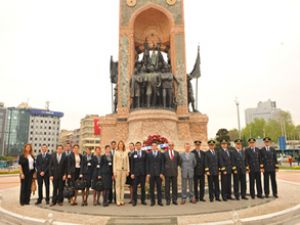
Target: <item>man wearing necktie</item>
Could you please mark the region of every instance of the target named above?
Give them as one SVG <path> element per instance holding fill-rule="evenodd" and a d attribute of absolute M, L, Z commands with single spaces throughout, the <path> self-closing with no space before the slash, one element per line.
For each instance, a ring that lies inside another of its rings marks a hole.
<path fill-rule="evenodd" d="M 147 163 L 146 167 L 147 175 L 148 180 L 150 177 L 150 190 L 151 206 L 155 206 L 155 197 L 154 190 L 156 186 L 158 205 L 163 206 L 162 201 L 162 190 L 161 190 L 163 175 L 163 167 L 164 169 L 163 161 L 163 157 L 162 153 L 158 150 L 158 144 L 159 143 L 156 142 L 152 143 L 152 152 L 148 153 L 147 158 Z"/>
<path fill-rule="evenodd" d="M 232 200 L 231 193 L 231 179 L 232 169 L 231 156 L 228 148 L 228 144 L 227 140 L 221 140 L 221 147 L 219 153 L 219 165 L 221 172 L 221 192 L 223 201 Z"/>
<path fill-rule="evenodd" d="M 189 196 L 190 202 L 195 204 L 196 202 L 194 195 L 194 169 L 196 165 L 196 159 L 193 153 L 190 152 L 190 147 L 191 147 L 189 143 L 185 143 L 185 152 L 184 152 L 180 154 L 181 160 L 181 166 L 182 186 L 182 201 L 181 203 L 182 205 L 186 203 L 187 195 L 187 184 L 189 184 Z"/>
<path fill-rule="evenodd" d="M 264 171 L 264 189 L 265 197 L 268 198 L 269 196 L 269 180 L 271 180 L 272 189 L 273 197 L 278 198 L 277 190 L 276 173 L 279 167 L 276 154 L 276 150 L 272 147 L 270 146 L 271 144 L 271 138 L 267 137 L 266 136 L 263 140 L 265 145 L 261 150 L 261 155 Z"/>
<path fill-rule="evenodd" d="M 233 173 L 234 189 L 234 193 L 236 200 L 239 200 L 241 195 L 241 198 L 247 200 L 246 193 L 246 170 L 245 153 L 243 149 L 242 148 L 242 141 L 241 139 L 237 139 L 233 142 L 235 143 L 235 147 L 232 151 L 232 169 Z"/>
<path fill-rule="evenodd" d="M 49 165 L 49 173 L 50 179 L 53 183 L 53 187 L 52 204 L 49 206 L 53 206 L 57 204 L 58 203 L 61 207 L 63 203 L 63 198 L 64 180 L 66 179 L 67 169 L 67 158 L 65 154 L 63 154 L 63 147 L 62 145 L 58 145 L 56 149 L 56 152 L 51 155 L 51 157 Z"/>
<path fill-rule="evenodd" d="M 146 168 L 147 154 L 141 148 L 141 142 L 137 142 L 135 145 L 136 150 L 132 153 L 130 162 L 131 162 L 130 168 L 131 174 L 131 179 L 133 179 L 133 196 L 132 205 L 136 207 L 137 201 L 137 197 L 138 185 L 142 186 L 141 187 L 141 204 L 146 205 L 145 183 L 146 177 Z"/>
<path fill-rule="evenodd" d="M 174 144 L 173 142 L 169 142 L 169 149 L 163 153 L 164 155 L 164 166 L 165 186 L 165 190 L 166 204 L 169 205 L 171 204 L 170 189 L 172 184 L 172 203 L 177 206 L 178 193 L 178 189 L 177 185 L 178 181 L 178 167 L 180 164 L 181 159 L 180 158 L 179 153 L 174 148 Z"/>
<path fill-rule="evenodd" d="M 43 144 L 41 148 L 41 153 L 37 156 L 36 161 L 37 178 L 38 184 L 38 199 L 36 203 L 34 204 L 38 205 L 41 204 L 41 203 L 43 199 L 43 184 L 45 184 L 46 194 L 46 203 L 48 206 L 49 202 L 49 188 L 50 184 L 49 179 L 49 168 L 50 156 L 48 153 L 48 146 L 45 144 Z"/>
<path fill-rule="evenodd" d="M 199 140 L 196 140 L 195 142 L 194 140 L 195 148 L 192 152 L 195 156 L 197 162 L 196 166 L 194 170 L 194 189 L 196 201 L 200 201 L 199 200 L 204 202 L 205 186 L 205 152 L 200 149 L 201 147 L 201 143 L 203 143 Z"/>
<path fill-rule="evenodd" d="M 256 140 L 253 138 L 249 138 L 248 141 L 249 146 L 246 150 L 245 152 L 246 158 L 246 165 L 249 169 L 249 177 L 250 183 L 249 181 L 250 187 L 250 194 L 252 199 L 255 199 L 255 185 L 256 183 L 257 197 L 259 198 L 263 198 L 262 194 L 261 175 L 261 171 L 263 171 L 263 165 L 261 159 L 261 155 L 260 151 L 256 146 Z"/>
<path fill-rule="evenodd" d="M 214 202 L 214 198 L 218 201 L 220 201 L 219 194 L 220 196 L 219 179 L 219 174 L 218 159 L 218 155 L 216 154 L 215 147 L 215 141 L 213 140 L 209 140 L 208 143 L 209 151 L 208 149 L 205 155 L 205 171 L 208 178 L 209 190 L 209 194 L 210 202 Z"/>

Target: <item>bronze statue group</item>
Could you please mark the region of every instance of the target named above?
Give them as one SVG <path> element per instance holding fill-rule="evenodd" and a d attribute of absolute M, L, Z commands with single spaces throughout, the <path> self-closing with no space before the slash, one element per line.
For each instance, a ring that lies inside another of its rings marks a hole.
<path fill-rule="evenodd" d="M 21 187 L 20 194 L 20 205 L 28 205 L 30 201 L 33 183 L 37 180 L 38 186 L 38 198 L 35 204 L 38 205 L 42 203 L 44 193 L 43 189 L 45 185 L 45 202 L 51 206 L 57 205 L 62 206 L 65 198 L 72 205 L 77 205 L 77 194 L 81 192 L 81 206 L 87 206 L 89 195 L 92 189 L 93 206 L 103 205 L 105 208 L 114 202 L 118 206 L 124 206 L 125 185 L 129 186 L 130 193 L 129 204 L 136 206 L 138 202 L 138 193 L 140 188 L 140 199 L 142 205 L 147 205 L 146 198 L 146 186 L 149 182 L 150 206 L 158 205 L 163 207 L 163 187 L 166 205 L 178 205 L 179 192 L 178 187 L 180 182 L 181 196 L 180 204 L 184 205 L 188 201 L 193 204 L 200 201 L 205 202 L 205 183 L 208 182 L 209 202 L 247 199 L 247 187 L 246 182 L 248 173 L 250 198 L 270 198 L 270 189 L 269 184 L 271 180 L 273 198 L 278 198 L 276 178 L 278 167 L 275 149 L 271 145 L 271 139 L 267 137 L 264 140 L 264 147 L 260 149 L 256 147 L 256 141 L 253 137 L 248 140 L 248 147 L 243 148 L 241 139 L 234 140 L 234 147 L 229 147 L 229 143 L 225 140 L 220 141 L 220 147 L 216 148 L 216 141 L 208 140 L 208 150 L 201 150 L 201 141 L 195 140 L 193 151 L 190 143 L 185 143 L 183 152 L 176 151 L 173 141 L 163 145 L 154 141 L 151 146 L 144 147 L 141 142 L 130 143 L 128 152 L 123 141 L 116 142 L 112 141 L 110 145 L 106 145 L 103 153 L 100 147 L 96 147 L 93 155 L 88 147 L 83 154 L 79 153 L 79 145 L 58 145 L 56 151 L 50 155 L 47 151 L 47 145 L 41 146 L 41 151 L 35 159 L 30 144 L 26 144 L 19 158 Z M 50 203 L 50 182 L 53 186 L 52 198 Z"/>

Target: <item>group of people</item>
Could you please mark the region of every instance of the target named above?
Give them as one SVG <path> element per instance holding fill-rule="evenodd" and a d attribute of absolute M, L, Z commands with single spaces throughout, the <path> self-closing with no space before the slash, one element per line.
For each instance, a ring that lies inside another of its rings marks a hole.
<path fill-rule="evenodd" d="M 273 197 L 278 198 L 276 179 L 276 173 L 278 166 L 275 148 L 271 147 L 271 139 L 267 137 L 264 140 L 265 145 L 262 149 L 256 148 L 256 141 L 253 137 L 248 140 L 248 146 L 245 150 L 242 145 L 242 140 L 238 139 L 234 141 L 235 147 L 229 147 L 228 141 L 222 139 L 218 149 L 214 140 L 208 140 L 208 150 L 201 150 L 201 141 L 195 140 L 193 151 L 191 144 L 185 143 L 183 152 L 176 151 L 173 142 L 169 142 L 166 149 L 160 150 L 159 143 L 153 142 L 150 150 L 144 150 L 141 142 L 130 143 L 128 152 L 123 141 L 116 142 L 112 141 L 110 145 L 106 145 L 103 154 L 100 147 L 96 147 L 93 155 L 89 148 L 85 149 L 85 155 L 80 154 L 78 145 L 65 144 L 66 146 L 58 145 L 55 152 L 51 154 L 48 153 L 47 145 L 42 145 L 40 154 L 35 158 L 30 144 L 25 145 L 22 154 L 19 158 L 21 186 L 20 195 L 20 205 L 26 205 L 30 203 L 32 179 L 37 179 L 38 187 L 38 198 L 35 204 L 41 204 L 43 199 L 43 186 L 45 186 L 46 204 L 63 206 L 64 198 L 67 198 L 70 205 L 77 205 L 78 190 L 82 192 L 81 206 L 87 206 L 90 189 L 93 189 L 93 206 L 102 205 L 106 207 L 114 201 L 118 207 L 125 205 L 124 196 L 124 189 L 127 183 L 130 191 L 130 204 L 136 207 L 138 200 L 138 189 L 141 189 L 140 199 L 142 205 L 146 205 L 146 183 L 149 182 L 150 206 L 158 205 L 163 207 L 162 196 L 162 182 L 165 182 L 165 195 L 166 205 L 178 205 L 178 189 L 179 171 L 181 171 L 181 204 L 184 205 L 188 200 L 194 204 L 200 201 L 205 201 L 205 184 L 207 176 L 210 202 L 221 201 L 220 195 L 223 201 L 246 199 L 246 174 L 249 173 L 249 179 L 250 195 L 252 199 L 256 197 L 263 198 L 263 193 L 261 177 L 263 173 L 264 195 L 267 199 L 270 194 L 269 184 L 271 179 Z M 54 184 L 51 204 L 49 191 L 50 181 Z M 73 191 L 70 196 L 64 192 L 70 192 L 70 186 Z M 100 204 L 100 195 L 103 199 Z"/>

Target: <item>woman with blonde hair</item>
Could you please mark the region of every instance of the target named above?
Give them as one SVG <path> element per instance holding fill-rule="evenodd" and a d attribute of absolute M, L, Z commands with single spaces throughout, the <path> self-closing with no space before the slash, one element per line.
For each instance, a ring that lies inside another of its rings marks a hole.
<path fill-rule="evenodd" d="M 32 146 L 31 144 L 25 144 L 22 153 L 19 158 L 18 162 L 20 166 L 20 178 L 21 182 L 20 195 L 20 203 L 22 206 L 25 205 L 29 205 L 30 202 L 31 190 L 32 181 L 35 170 L 35 159 L 33 155 L 33 151 Z"/>
<path fill-rule="evenodd" d="M 124 186 L 126 181 L 126 177 L 128 176 L 130 171 L 129 166 L 129 159 L 128 155 L 125 150 L 125 145 L 123 141 L 119 141 L 118 145 L 117 146 L 117 150 L 113 158 L 113 174 L 115 179 L 116 185 L 116 198 L 117 206 L 124 205 Z"/>

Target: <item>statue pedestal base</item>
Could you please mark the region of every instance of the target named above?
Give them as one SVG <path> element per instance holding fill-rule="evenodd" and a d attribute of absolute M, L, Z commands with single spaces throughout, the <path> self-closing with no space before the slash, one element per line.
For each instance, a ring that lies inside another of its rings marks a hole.
<path fill-rule="evenodd" d="M 207 140 L 207 128 L 208 118 L 206 115 L 199 113 L 190 113 L 182 118 L 173 111 L 162 109 L 140 109 L 132 111 L 128 115 L 128 117 L 118 118 L 117 114 L 113 114 L 101 117 L 100 116 L 101 136 L 101 146 L 103 147 L 108 144 L 113 140 L 117 141 L 122 140 L 127 144 L 131 142 L 141 141 L 142 143 L 150 135 L 158 134 L 174 142 L 177 149 L 181 151 L 183 148 L 186 142 L 193 144 L 194 140 L 198 139 L 202 141 L 204 146 Z"/>

